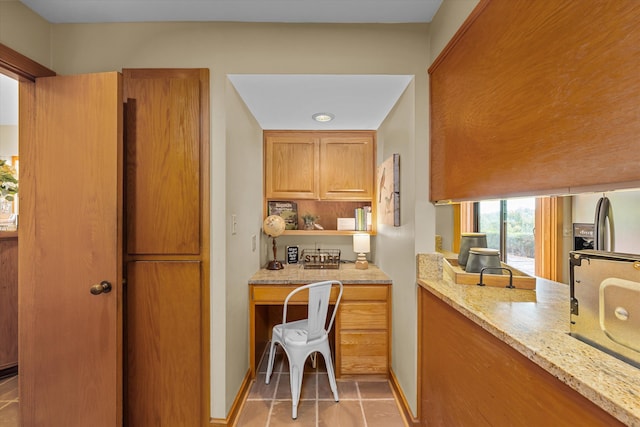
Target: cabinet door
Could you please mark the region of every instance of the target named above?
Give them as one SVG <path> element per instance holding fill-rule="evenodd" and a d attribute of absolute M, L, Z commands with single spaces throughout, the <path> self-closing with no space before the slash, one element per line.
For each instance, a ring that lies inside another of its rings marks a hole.
<path fill-rule="evenodd" d="M 360 136 L 336 136 L 322 138 L 320 149 L 320 198 L 331 200 L 358 200 L 369 201 L 373 198 L 374 144 L 373 136 L 369 134 Z"/>
<path fill-rule="evenodd" d="M 300 199 L 318 199 L 318 139 L 310 135 L 274 135 L 265 137 L 265 189 L 267 198 Z"/>
<path fill-rule="evenodd" d="M 197 261 L 136 261 L 128 264 L 127 301 L 127 404 L 126 419 L 129 426 L 202 426 L 200 417 L 202 378 L 200 367 L 202 363 L 200 350 L 202 345 L 201 318 L 201 263 Z"/>
<path fill-rule="evenodd" d="M 201 241 L 201 158 L 202 124 L 203 70 L 124 69 L 124 94 L 126 102 L 126 172 L 127 250 L 129 254 L 199 254 Z"/>

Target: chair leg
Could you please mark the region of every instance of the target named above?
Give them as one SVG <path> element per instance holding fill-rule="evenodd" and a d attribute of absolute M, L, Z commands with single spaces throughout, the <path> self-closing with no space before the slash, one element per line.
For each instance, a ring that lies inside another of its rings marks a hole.
<path fill-rule="evenodd" d="M 301 386 L 304 372 L 304 364 L 301 366 L 296 363 L 291 359 L 289 360 L 290 366 L 290 384 L 292 400 L 292 418 L 297 420 L 297 413 L 301 390 Z"/>
<path fill-rule="evenodd" d="M 268 363 L 267 372 L 265 378 L 265 384 L 269 384 L 271 375 L 272 375 L 273 368 L 275 356 L 275 341 L 272 340 L 270 346 L 270 350 L 268 358 Z"/>
<path fill-rule="evenodd" d="M 335 402 L 338 402 L 339 400 L 336 381 L 335 376 L 331 355 L 330 349 L 327 349 L 321 352 L 324 358 L 326 366 L 328 379 L 330 384 L 330 387 L 333 393 Z"/>
<path fill-rule="evenodd" d="M 317 352 L 313 352 L 310 356 L 312 364 L 312 368 L 315 369 L 317 368 Z"/>

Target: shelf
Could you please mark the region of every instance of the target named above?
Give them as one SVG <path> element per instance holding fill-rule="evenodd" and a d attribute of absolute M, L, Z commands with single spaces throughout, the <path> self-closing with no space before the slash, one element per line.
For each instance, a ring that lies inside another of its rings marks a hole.
<path fill-rule="evenodd" d="M 285 230 L 282 236 L 291 235 L 326 235 L 351 235 L 365 233 L 372 235 L 374 235 L 377 233 L 370 231 L 362 231 L 340 230 Z"/>

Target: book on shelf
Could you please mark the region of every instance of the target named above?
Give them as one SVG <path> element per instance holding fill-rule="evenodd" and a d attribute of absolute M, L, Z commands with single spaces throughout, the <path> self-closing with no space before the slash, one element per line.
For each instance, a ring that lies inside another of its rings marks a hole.
<path fill-rule="evenodd" d="M 366 206 L 361 208 L 355 208 L 354 218 L 355 220 L 355 231 L 366 231 L 371 230 L 371 206 Z"/>
<path fill-rule="evenodd" d="M 284 220 L 286 225 L 286 230 L 298 230 L 298 218 L 297 203 L 290 201 L 268 201 L 268 215 L 277 215 L 281 216 Z"/>

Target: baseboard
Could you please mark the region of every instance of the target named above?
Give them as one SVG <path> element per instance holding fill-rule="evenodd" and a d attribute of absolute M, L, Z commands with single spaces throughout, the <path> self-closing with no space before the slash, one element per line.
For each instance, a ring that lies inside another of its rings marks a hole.
<path fill-rule="evenodd" d="M 420 424 L 418 419 L 414 417 L 409 406 L 406 398 L 392 369 L 390 369 L 389 372 L 390 378 L 389 380 L 391 385 L 392 391 L 395 394 L 397 402 L 399 403 L 402 415 L 405 421 L 408 426 L 419 426 Z"/>
<path fill-rule="evenodd" d="M 18 367 L 16 364 L 15 366 L 7 367 L 9 368 L 0 369 L 0 379 L 14 376 L 18 374 Z"/>
<path fill-rule="evenodd" d="M 230 427 L 234 426 L 242 408 L 243 407 L 248 395 L 252 381 L 251 376 L 251 371 L 248 370 L 237 394 L 229 413 L 225 419 L 215 418 L 211 418 L 209 425 L 211 427 Z"/>

